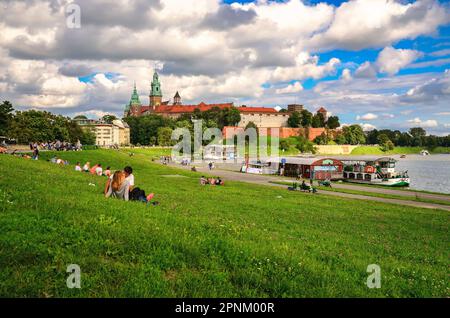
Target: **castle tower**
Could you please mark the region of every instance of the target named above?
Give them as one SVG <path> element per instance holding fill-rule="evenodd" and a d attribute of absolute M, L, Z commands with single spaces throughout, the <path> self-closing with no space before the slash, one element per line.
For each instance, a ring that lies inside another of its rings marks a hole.
<path fill-rule="evenodd" d="M 131 116 L 137 117 L 141 115 L 142 104 L 141 103 L 139 97 L 139 95 L 136 88 L 136 84 L 135 82 L 133 92 L 131 96 L 130 102 L 126 105 L 124 117 Z"/>
<path fill-rule="evenodd" d="M 161 85 L 159 81 L 159 77 L 157 72 L 155 71 L 153 76 L 153 80 L 151 84 L 150 101 L 150 105 L 153 109 L 153 111 L 156 107 L 161 105 L 162 101 L 162 94 Z"/>
<path fill-rule="evenodd" d="M 182 105 L 181 98 L 181 96 L 180 96 L 178 91 L 177 91 L 174 97 L 174 100 L 173 105 Z"/>

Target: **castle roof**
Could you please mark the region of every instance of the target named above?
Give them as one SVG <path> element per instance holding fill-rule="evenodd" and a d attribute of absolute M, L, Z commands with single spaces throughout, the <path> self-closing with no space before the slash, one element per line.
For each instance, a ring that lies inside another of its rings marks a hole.
<path fill-rule="evenodd" d="M 237 109 L 242 113 L 268 113 L 266 114 L 273 113 L 279 113 L 274 108 L 262 107 L 252 107 L 242 106 Z"/>
<path fill-rule="evenodd" d="M 316 112 L 323 113 L 327 113 L 327 110 L 323 107 L 322 107 Z"/>
<path fill-rule="evenodd" d="M 224 109 L 233 107 L 233 103 L 207 104 L 203 102 L 197 105 L 160 105 L 156 107 L 153 113 L 160 114 L 178 114 L 193 113 L 197 108 L 202 112 L 210 110 L 214 108 Z M 242 106 L 236 108 L 242 113 L 255 113 L 274 114 L 279 113 L 274 108 L 264 107 L 252 107 Z M 149 106 L 144 106 L 140 109 L 144 113 L 153 109 Z"/>

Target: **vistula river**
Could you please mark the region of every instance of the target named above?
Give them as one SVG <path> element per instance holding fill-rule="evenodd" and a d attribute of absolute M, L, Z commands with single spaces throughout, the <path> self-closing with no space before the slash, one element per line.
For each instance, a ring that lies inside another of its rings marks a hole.
<path fill-rule="evenodd" d="M 398 161 L 396 165 L 396 171 L 403 171 L 407 170 L 411 180 L 410 189 L 421 190 L 444 193 L 450 193 L 450 154 L 444 154 L 440 155 L 431 155 L 427 156 L 415 155 L 407 155 L 407 157 L 402 159 L 400 156 L 391 156 Z"/>

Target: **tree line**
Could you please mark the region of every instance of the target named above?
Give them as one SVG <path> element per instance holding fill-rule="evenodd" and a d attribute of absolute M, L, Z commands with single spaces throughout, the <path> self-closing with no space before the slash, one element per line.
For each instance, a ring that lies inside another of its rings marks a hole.
<path fill-rule="evenodd" d="M 339 116 L 330 116 L 329 118 L 325 118 L 323 114 L 318 112 L 314 114 L 305 109 L 300 112 L 295 111 L 290 114 L 288 120 L 288 126 L 292 128 L 308 127 L 317 128 L 324 128 L 335 129 L 340 127 Z"/>
<path fill-rule="evenodd" d="M 13 105 L 8 101 L 3 101 L 0 105 L 0 136 L 6 137 L 10 139 L 15 139 L 17 143 L 46 142 L 51 142 L 57 140 L 75 143 L 79 141 L 84 145 L 91 145 L 95 144 L 95 136 L 92 132 L 83 130 L 76 122 L 67 117 L 56 115 L 46 111 L 29 110 L 27 111 L 14 111 Z"/>

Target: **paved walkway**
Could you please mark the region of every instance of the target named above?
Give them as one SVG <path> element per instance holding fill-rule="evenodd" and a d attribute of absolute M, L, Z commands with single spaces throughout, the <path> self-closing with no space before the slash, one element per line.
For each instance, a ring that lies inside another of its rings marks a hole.
<path fill-rule="evenodd" d="M 271 183 L 269 182 L 293 182 L 294 180 L 289 178 L 274 176 L 247 174 L 230 170 L 229 166 L 224 167 L 219 164 L 216 168 L 210 171 L 207 166 L 203 166 L 195 165 L 197 170 L 206 174 L 218 176 L 226 180 L 245 182 L 263 185 L 287 188 L 288 186 Z M 333 183 L 333 187 L 336 188 L 348 189 L 374 193 L 398 195 L 407 198 L 414 198 L 416 197 L 426 199 L 436 199 L 450 202 L 450 197 L 445 195 L 422 193 L 423 192 L 397 190 L 389 188 L 385 189 L 381 188 L 344 184 Z M 356 194 L 352 194 L 322 190 L 320 194 L 356 199 L 366 200 L 410 206 L 433 209 L 440 209 L 450 211 L 450 206 L 423 202 L 398 199 L 376 197 Z M 178 164 L 170 164 L 170 166 L 187 169 L 191 169 L 191 166 L 182 166 Z"/>

